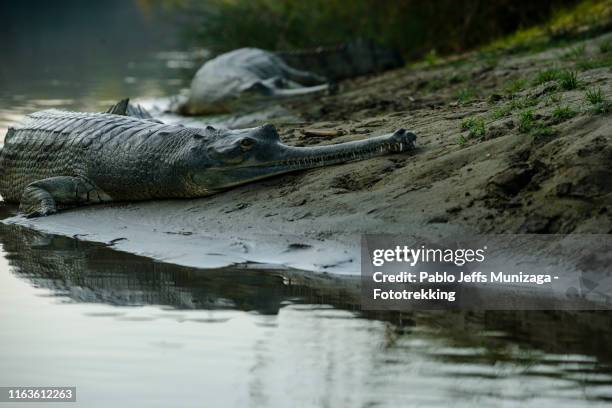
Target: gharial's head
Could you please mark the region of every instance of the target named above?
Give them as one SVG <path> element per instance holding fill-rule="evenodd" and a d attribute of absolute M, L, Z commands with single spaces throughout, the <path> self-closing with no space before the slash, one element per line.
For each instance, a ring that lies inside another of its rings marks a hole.
<path fill-rule="evenodd" d="M 413 149 L 416 138 L 414 134 L 401 129 L 392 134 L 359 141 L 316 147 L 292 147 L 281 143 L 279 135 L 274 126 L 268 124 L 260 127 L 238 130 L 224 130 L 211 127 L 193 130 L 186 160 L 186 167 L 190 181 L 194 186 L 210 192 L 222 190 L 245 183 L 283 173 L 335 164 L 350 161 L 361 160 L 380 155 L 408 151 Z"/>

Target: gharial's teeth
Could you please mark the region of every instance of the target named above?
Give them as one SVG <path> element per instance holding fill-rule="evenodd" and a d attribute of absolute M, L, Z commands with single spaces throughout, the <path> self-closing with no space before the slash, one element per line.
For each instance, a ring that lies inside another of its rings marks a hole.
<path fill-rule="evenodd" d="M 396 151 L 400 152 L 404 151 L 404 142 L 388 142 L 377 145 L 363 148 L 361 150 L 343 151 L 332 153 L 322 156 L 313 156 L 286 160 L 276 163 L 275 166 L 297 167 L 314 166 L 324 165 L 327 162 L 335 162 L 353 160 L 370 157 L 379 153 L 391 152 Z"/>

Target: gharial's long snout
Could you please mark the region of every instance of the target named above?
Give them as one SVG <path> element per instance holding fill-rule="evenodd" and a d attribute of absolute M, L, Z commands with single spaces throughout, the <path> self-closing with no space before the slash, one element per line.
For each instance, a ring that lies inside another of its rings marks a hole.
<path fill-rule="evenodd" d="M 312 168 L 365 159 L 388 154 L 410 151 L 415 149 L 416 135 L 403 129 L 400 129 L 392 134 L 375 137 L 364 140 L 319 147 L 294 147 L 283 145 L 278 146 L 280 149 L 279 160 L 272 163 L 268 163 L 268 165 L 277 166 L 286 170 L 296 170 Z"/>
<path fill-rule="evenodd" d="M 238 139 L 238 143 L 250 153 L 250 157 L 240 162 L 226 164 L 215 167 L 209 167 L 202 174 L 196 173 L 193 177 L 194 181 L 199 185 L 205 186 L 208 191 L 221 190 L 256 180 L 290 172 L 315 168 L 353 161 L 363 160 L 388 154 L 406 152 L 414 149 L 416 138 L 414 134 L 403 129 L 398 130 L 392 134 L 375 137 L 364 140 L 317 147 L 293 147 L 281 143 L 275 128 L 271 125 L 266 125 L 261 127 L 249 130 L 242 139 Z M 236 151 L 233 146 L 228 152 Z"/>

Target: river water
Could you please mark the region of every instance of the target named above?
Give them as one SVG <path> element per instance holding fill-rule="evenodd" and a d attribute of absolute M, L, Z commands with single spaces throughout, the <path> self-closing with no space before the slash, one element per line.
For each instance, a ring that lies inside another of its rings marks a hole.
<path fill-rule="evenodd" d="M 0 225 L 0 386 L 77 386 L 77 403 L 65 406 L 102 407 L 315 407 L 512 406 L 554 407 L 608 406 L 612 401 L 612 316 L 608 313 L 517 312 L 366 314 L 360 311 L 356 288 L 342 282 L 319 284 L 310 279 L 290 280 L 283 272 L 239 267 L 220 270 L 201 270 L 160 263 L 71 238 L 47 235 L 20 227 Z M 131 48 L 111 37 L 93 53 L 65 59 L 90 39 L 105 38 L 102 34 L 77 39 L 57 26 L 43 33 L 24 27 L 30 38 L 15 37 L 8 64 L 3 64 L 0 91 L 0 141 L 6 130 L 27 112 L 54 107 L 81 110 L 101 110 L 122 97 L 154 98 L 172 95 L 188 84 L 189 73 L 203 53 L 143 45 L 149 37 L 143 37 Z M 119 13 L 108 15 L 92 11 L 80 24 L 88 28 L 99 19 L 119 24 L 133 15 Z M 41 41 L 46 34 L 59 42 L 77 42 L 54 58 Z M 16 209 L 0 205 L 0 219 L 11 215 Z M 38 54 L 29 55 L 27 49 L 38 44 Z M 116 56 L 108 63 L 107 49 Z M 37 63 L 36 55 L 47 58 Z"/>
<path fill-rule="evenodd" d="M 389 314 L 367 315 L 360 312 L 356 292 L 339 285 L 310 285 L 306 279 L 294 283 L 278 271 L 237 268 L 218 270 L 200 270 L 161 263 L 70 238 L 42 234 L 22 227 L 0 225 L 0 385 L 76 385 L 79 406 L 179 407 L 288 407 L 509 406 L 607 406 L 612 400 L 612 334 L 609 313 L 506 312 Z"/>

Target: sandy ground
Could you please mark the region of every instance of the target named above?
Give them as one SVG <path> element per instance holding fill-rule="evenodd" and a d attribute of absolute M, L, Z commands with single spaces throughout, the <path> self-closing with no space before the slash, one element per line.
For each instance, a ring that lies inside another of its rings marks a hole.
<path fill-rule="evenodd" d="M 612 123 L 609 113 L 598 112 L 585 97 L 587 90 L 600 89 L 605 98 L 612 99 L 610 52 L 601 51 L 598 45 L 611 39 L 609 35 L 566 48 L 552 49 L 535 54 L 508 55 L 493 59 L 476 55 L 454 63 L 407 68 L 339 84 L 339 93 L 282 102 L 280 118 L 266 120 L 276 124 L 285 143 L 304 146 L 342 142 L 387 133 L 402 127 L 416 132 L 418 149 L 412 154 L 395 155 L 288 175 L 248 185 L 212 197 L 194 200 L 121 204 L 78 209 L 50 217 L 33 220 L 11 219 L 38 229 L 113 244 L 116 248 L 166 261 L 193 266 L 214 267 L 237 262 L 259 262 L 334 273 L 359 273 L 359 235 L 368 232 L 402 233 L 434 240 L 437 236 L 470 232 L 497 233 L 612 233 Z M 575 89 L 563 90 L 556 80 L 535 84 L 538 73 L 552 68 L 577 70 L 579 84 Z M 303 129 L 340 129 L 344 134 L 336 137 L 305 137 Z M 471 135 L 460 124 L 470 117 L 484 122 L 484 134 Z M 561 119 L 552 114 L 557 107 L 568 107 L 576 114 Z M 583 61 L 607 61 L 607 65 L 584 66 Z"/>

